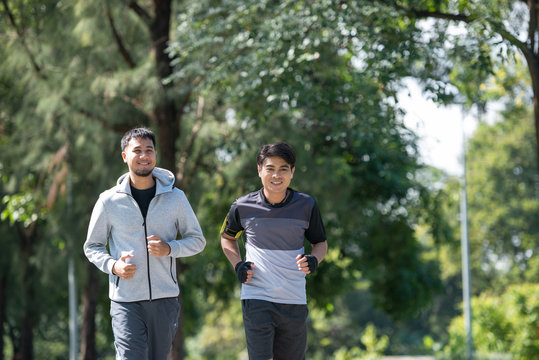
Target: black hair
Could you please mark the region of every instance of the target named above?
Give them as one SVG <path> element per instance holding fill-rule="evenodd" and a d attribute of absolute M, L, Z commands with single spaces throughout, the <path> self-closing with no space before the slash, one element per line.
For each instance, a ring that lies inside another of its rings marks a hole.
<path fill-rule="evenodd" d="M 156 145 L 156 139 L 154 133 L 150 130 L 146 128 L 141 127 L 139 128 L 135 128 L 128 131 L 124 134 L 121 140 L 121 148 L 123 152 L 132 138 L 144 138 L 152 140 L 155 149 Z"/>
<path fill-rule="evenodd" d="M 291 168 L 294 168 L 296 160 L 296 156 L 294 151 L 292 147 L 288 144 L 283 142 L 278 142 L 276 143 L 268 144 L 261 147 L 257 155 L 257 165 L 262 166 L 265 160 L 270 157 L 278 157 L 282 158 L 285 162 L 289 164 Z"/>

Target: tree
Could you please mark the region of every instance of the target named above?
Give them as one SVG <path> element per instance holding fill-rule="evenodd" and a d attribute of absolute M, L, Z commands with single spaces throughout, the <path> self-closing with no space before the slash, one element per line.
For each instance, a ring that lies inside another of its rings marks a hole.
<path fill-rule="evenodd" d="M 475 324 L 484 329 L 479 331 L 474 326 L 474 337 L 477 341 L 478 352 L 491 351 L 498 346 L 498 350 L 509 351 L 503 343 L 507 336 L 497 326 L 497 313 L 488 314 L 479 302 L 494 303 L 500 312 L 508 313 L 514 310 L 504 299 L 511 285 L 533 283 L 537 275 L 537 263 L 533 255 L 537 250 L 537 204 L 535 196 L 535 181 L 536 169 L 534 149 L 534 135 L 530 131 L 532 106 L 529 102 L 529 85 L 525 68 L 517 56 L 515 62 L 497 63 L 493 78 L 485 84 L 484 95 L 498 99 L 499 104 L 505 107 L 491 119 L 480 123 L 472 138 L 468 140 L 467 157 L 468 219 L 471 256 L 473 293 L 478 297 L 472 301 Z M 457 306 L 460 302 L 460 254 L 458 241 L 449 241 L 451 236 L 436 247 L 440 259 L 445 292 L 444 299 L 435 299 L 435 313 L 437 321 L 447 325 L 447 316 L 457 317 Z M 453 238 L 458 239 L 459 226 L 457 222 L 460 182 L 457 178 L 445 180 L 440 192 L 446 195 L 440 216 L 449 219 L 449 234 L 453 233 Z M 433 326 L 429 327 L 438 340 L 433 342 L 435 347 L 444 346 L 446 330 L 450 332 L 446 351 L 451 350 L 449 358 L 458 358 L 465 348 L 465 338 L 455 334 L 456 328 L 454 324 L 442 331 Z M 452 323 L 458 323 L 462 328 L 462 323 L 454 319 Z M 489 317 L 491 322 L 487 324 L 483 321 Z M 531 337 L 527 334 L 518 337 Z M 461 328 L 458 334 L 464 334 Z M 476 312 L 480 313 L 477 319 Z"/>
<path fill-rule="evenodd" d="M 69 221 L 71 235 L 81 246 L 89 213 L 99 192 L 111 186 L 123 169 L 109 157 L 118 151 L 119 134 L 129 127 L 141 124 L 157 128 L 160 164 L 176 170 L 178 184 L 187 192 L 209 239 L 215 237 L 230 203 L 240 194 L 260 187 L 252 161 L 260 144 L 286 138 L 298 151 L 297 187 L 315 195 L 322 208 L 332 248 L 319 273 L 309 281 L 309 295 L 313 304 L 330 314 L 335 296 L 352 282 L 367 280 L 377 304 L 397 318 L 414 316 L 426 306 L 439 287 L 437 261 L 426 254 L 413 229 L 423 220 L 434 227 L 434 222 L 423 211 L 430 191 L 419 181 L 415 136 L 403 126 L 395 100 L 401 77 L 430 74 L 427 83 L 443 100 L 452 97 L 440 90 L 447 82 L 446 69 L 431 48 L 442 49 L 444 37 L 422 41 L 423 31 L 393 3 L 325 1 L 274 2 L 266 1 L 129 2 L 116 5 L 76 1 L 61 2 L 3 1 L 2 34 L 6 34 L 0 48 L 4 60 L 0 66 L 2 90 L 0 117 L 8 128 L 6 135 L 33 132 L 9 141 L 7 148 L 14 147 L 25 168 L 42 174 L 46 161 L 67 144 L 66 164 L 73 181 L 74 207 Z M 184 288 L 185 334 L 196 334 L 205 308 L 199 299 L 213 298 L 211 304 L 225 305 L 234 295 L 234 275 L 216 243 L 209 241 L 203 261 L 187 259 L 180 264 L 180 281 Z M 93 318 L 105 305 L 104 296 L 96 297 L 94 274 L 80 269 L 89 279 L 84 292 L 85 359 L 107 352 L 94 337 Z M 59 195 L 44 225 L 46 231 L 60 237 L 59 225 L 66 206 L 65 179 L 47 178 L 47 184 L 55 184 Z M 97 317 L 94 326 L 110 338 L 108 326 Z M 16 178 L 16 163 L 7 165 L 11 177 Z M 172 39 L 165 57 L 162 40 Z M 182 346 L 175 345 L 176 358 L 181 358 Z M 26 146 L 29 138 L 36 142 L 29 152 Z M 96 342 L 97 353 L 90 351 Z"/>
<path fill-rule="evenodd" d="M 393 66 L 368 59 L 360 66 L 355 62 L 358 51 L 356 40 L 365 42 L 364 52 L 374 44 L 362 37 L 369 31 L 368 25 L 356 30 L 357 34 L 349 34 L 342 28 L 339 16 L 346 13 L 344 5 L 330 1 L 318 2 L 247 2 L 240 3 L 199 2 L 180 16 L 177 40 L 169 47 L 177 67 L 170 81 L 182 80 L 199 73 L 204 76 L 204 87 L 210 91 L 226 94 L 224 98 L 231 110 L 230 122 L 236 124 L 226 144 L 219 149 L 226 157 L 224 163 L 239 162 L 232 179 L 242 179 L 248 153 L 256 153 L 257 144 L 284 138 L 296 145 L 302 168 L 298 168 L 297 186 L 309 189 L 327 206 L 329 237 L 334 240 L 335 252 L 314 282 L 317 301 L 327 301 L 346 282 L 356 280 L 359 272 L 370 279 L 379 304 L 394 316 L 409 316 L 426 303 L 437 287 L 435 264 L 424 261 L 406 216 L 406 209 L 415 206 L 415 198 L 409 192 L 419 191 L 419 184 L 413 181 L 413 174 L 418 168 L 412 134 L 404 128 L 390 102 L 394 100 L 396 92 L 391 83 L 396 76 L 393 71 L 405 71 L 405 59 Z M 396 47 L 403 35 L 388 27 L 392 44 Z M 255 188 L 256 177 L 247 179 L 250 190 Z M 379 26 L 391 17 L 381 17 L 374 19 Z M 392 246 L 393 242 L 401 243 L 402 255 Z M 316 178 L 324 179 L 319 184 L 309 180 Z M 357 217 L 351 218 L 345 214 L 357 213 Z M 211 3 L 212 13 L 206 12 Z M 419 292 L 425 296 L 412 296 Z"/>
<path fill-rule="evenodd" d="M 192 89 L 196 84 L 187 83 L 173 88 L 161 81 L 170 75 L 169 56 L 164 52 L 171 31 L 172 1 L 157 1 L 140 3 L 135 1 L 119 4 L 86 3 L 81 1 L 58 2 L 54 1 L 13 1 L 3 0 L 2 5 L 2 28 L 5 40 L 2 50 L 6 60 L 2 67 L 2 80 L 10 96 L 3 98 L 2 104 L 11 111 L 4 117 L 8 122 L 17 117 L 21 125 L 18 129 L 38 129 L 33 122 L 47 120 L 44 125 L 47 130 L 61 123 L 68 123 L 70 131 L 82 131 L 67 148 L 73 165 L 84 160 L 75 152 L 83 137 L 106 133 L 103 139 L 118 142 L 118 135 L 137 124 L 156 128 L 161 165 L 174 171 L 179 168 L 178 183 L 183 186 L 189 182 L 188 173 L 184 174 L 177 160 L 177 146 L 183 130 L 181 123 L 182 115 L 190 110 Z M 88 204 L 96 199 L 85 198 L 78 206 L 86 212 L 77 220 L 80 227 L 71 239 L 81 239 L 83 219 L 87 218 Z M 114 176 L 99 175 L 91 181 L 92 188 L 100 186 L 102 190 L 114 182 Z M 95 343 L 93 331 L 84 331 L 83 348 L 93 354 L 92 347 L 84 345 Z M 88 291 L 84 293 L 83 304 L 95 306 L 95 299 L 91 299 L 95 287 L 87 286 Z M 84 171 L 72 174 L 76 188 L 84 183 Z M 84 324 L 90 324 L 95 310 L 85 308 Z M 182 341 L 180 336 L 175 348 L 177 358 L 181 358 Z M 104 161 L 106 168 L 110 166 L 111 174 L 118 174 L 119 167 Z M 15 88 L 25 95 L 23 101 L 16 98 Z M 23 153 L 22 158 L 31 163 L 31 157 Z M 186 147 L 183 152 L 184 157 L 191 155 Z M 195 133 L 188 130 L 184 139 Z M 26 74 L 21 78 L 16 78 L 13 74 Z M 88 281 L 95 282 L 95 276 L 90 276 Z M 107 145 L 98 151 L 109 150 Z M 41 128 L 42 134 L 51 134 Z M 79 122 L 74 127 L 70 121 Z M 98 190 L 89 192 L 95 196 Z M 92 358 L 92 354 L 82 358 Z"/>
<path fill-rule="evenodd" d="M 539 37 L 539 1 L 484 1 L 480 0 L 466 1 L 436 1 L 432 0 L 414 1 L 405 1 L 397 0 L 390 2 L 400 14 L 415 20 L 426 19 L 438 19 L 444 21 L 462 22 L 467 25 L 464 35 L 456 35 L 453 47 L 447 42 L 449 53 L 457 54 L 463 50 L 463 39 L 478 39 L 479 46 L 475 47 L 475 56 L 467 63 L 477 70 L 474 83 L 481 83 L 485 75 L 492 71 L 491 60 L 494 50 L 503 57 L 507 57 L 515 50 L 521 53 L 526 61 L 531 82 L 534 126 L 535 130 L 535 147 L 536 161 L 539 165 L 539 49 L 538 45 Z M 471 105 L 477 104 L 481 107 L 481 89 L 467 87 L 469 91 L 462 91 Z M 445 34 L 440 35 L 445 38 Z"/>
<path fill-rule="evenodd" d="M 529 108 L 525 102 L 518 104 L 518 98 L 517 103 L 509 106 L 500 114 L 501 119 L 493 125 L 481 124 L 470 141 L 468 153 L 468 178 L 470 226 L 470 237 L 474 251 L 474 274 L 476 286 L 480 289 L 491 287 L 501 288 L 511 283 L 519 283 L 535 277 L 531 259 L 534 253 L 538 251 L 536 238 L 539 234 L 537 219 L 539 209 L 535 197 L 535 180 L 536 166 L 533 154 L 534 139 L 528 130 L 530 123 Z M 481 285 L 481 279 L 487 283 Z"/>

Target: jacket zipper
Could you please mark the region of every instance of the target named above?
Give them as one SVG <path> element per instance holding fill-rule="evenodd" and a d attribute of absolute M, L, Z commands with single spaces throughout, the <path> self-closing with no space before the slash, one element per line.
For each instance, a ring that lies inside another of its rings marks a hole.
<path fill-rule="evenodd" d="M 148 281 L 149 297 L 149 301 L 152 301 L 152 288 L 151 284 L 150 267 L 150 262 L 148 248 L 147 230 L 146 221 L 146 217 L 143 216 L 143 221 L 142 225 L 144 229 L 144 237 L 146 246 L 147 274 Z M 133 199 L 141 214 L 142 216 L 142 212 L 138 204 L 134 198 L 131 194 L 126 194 L 129 196 Z M 153 199 L 153 197 L 150 202 L 150 204 Z M 148 205 L 148 209 L 149 211 L 149 207 Z"/>
<path fill-rule="evenodd" d="M 149 301 L 152 301 L 152 288 L 151 284 L 150 267 L 150 256 L 148 250 L 147 251 L 148 245 L 148 241 L 147 236 L 148 238 L 146 222 L 146 217 L 143 216 L 143 222 L 142 226 L 144 227 L 144 235 L 146 246 L 147 268 L 148 287 L 149 289 Z M 142 212 L 138 204 L 134 198 L 131 194 L 127 194 L 127 195 L 132 197 L 134 201 L 142 215 Z M 158 195 L 156 192 L 156 195 L 150 200 L 150 204 L 148 206 L 148 212 L 150 207 L 151 203 Z"/>
<path fill-rule="evenodd" d="M 148 238 L 146 223 L 146 219 L 144 216 L 144 220 L 143 224 L 145 237 L 146 246 L 147 264 L 147 272 L 149 291 L 149 301 L 152 301 L 152 288 L 151 284 L 150 267 L 150 256 L 148 250 L 147 252 L 148 246 L 148 241 L 147 236 Z"/>

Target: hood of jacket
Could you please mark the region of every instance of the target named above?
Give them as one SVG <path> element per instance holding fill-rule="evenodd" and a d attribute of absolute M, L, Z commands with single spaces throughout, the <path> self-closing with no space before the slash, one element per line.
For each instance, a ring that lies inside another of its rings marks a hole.
<path fill-rule="evenodd" d="M 156 182 L 156 195 L 160 194 L 165 192 L 172 191 L 174 186 L 175 180 L 174 174 L 170 171 L 159 167 L 155 167 L 152 172 L 152 176 L 153 176 Z M 117 191 L 129 194 L 131 194 L 131 190 L 129 178 L 129 171 L 119 177 L 117 181 Z"/>

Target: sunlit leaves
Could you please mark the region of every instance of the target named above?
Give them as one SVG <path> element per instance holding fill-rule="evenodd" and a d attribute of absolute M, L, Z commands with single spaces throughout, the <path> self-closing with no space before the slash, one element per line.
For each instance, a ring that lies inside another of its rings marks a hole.
<path fill-rule="evenodd" d="M 4 208 L 1 214 L 1 219 L 4 220 L 8 219 L 12 223 L 21 222 L 26 227 L 44 217 L 45 213 L 45 208 L 35 201 L 32 193 L 21 193 L 23 194 L 5 195 L 2 199 L 4 206 Z"/>
<path fill-rule="evenodd" d="M 472 305 L 474 320 L 472 329 L 474 342 L 474 352 L 479 356 L 487 356 L 494 353 L 508 354 L 511 359 L 525 360 L 533 358 L 539 350 L 537 342 L 537 315 L 539 311 L 539 286 L 535 283 L 524 285 L 510 285 L 499 297 L 486 293 L 472 299 Z M 460 358 L 463 354 L 465 335 L 462 316 L 454 319 L 449 329 L 450 333 L 449 341 L 444 350 L 442 359 L 451 359 Z"/>

